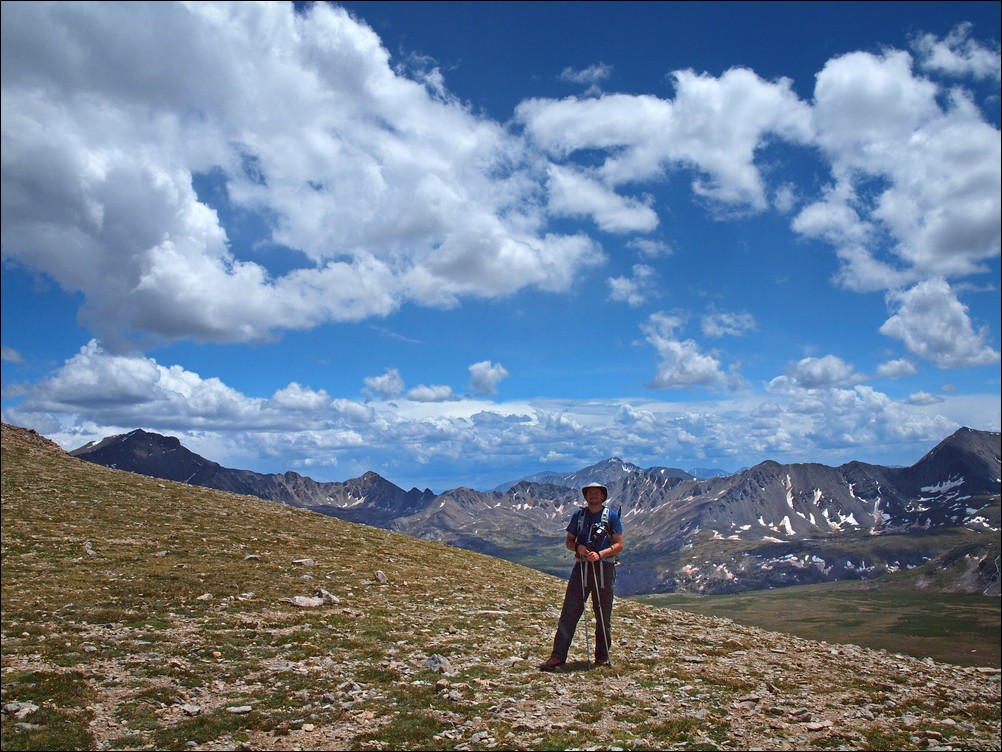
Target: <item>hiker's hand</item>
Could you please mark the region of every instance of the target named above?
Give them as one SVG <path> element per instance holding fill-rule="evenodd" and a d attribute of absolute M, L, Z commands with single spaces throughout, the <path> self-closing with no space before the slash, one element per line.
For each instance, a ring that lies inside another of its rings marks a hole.
<path fill-rule="evenodd" d="M 587 552 L 586 557 L 590 562 L 596 562 L 601 560 L 601 556 L 599 552 L 592 550 Z"/>
<path fill-rule="evenodd" d="M 576 554 L 580 557 L 587 558 L 590 552 L 586 546 L 582 544 L 579 544 L 576 550 Z"/>

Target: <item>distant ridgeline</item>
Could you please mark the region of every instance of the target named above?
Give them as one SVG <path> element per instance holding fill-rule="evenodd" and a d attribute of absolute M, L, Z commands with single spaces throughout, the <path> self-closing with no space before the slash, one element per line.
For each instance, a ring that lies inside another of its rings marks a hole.
<path fill-rule="evenodd" d="M 499 557 L 562 576 L 569 565 L 562 534 L 572 509 L 580 504 L 580 486 L 596 480 L 608 486 L 614 506 L 622 508 L 627 547 L 621 561 L 616 591 L 621 595 L 664 592 L 729 593 L 826 581 L 869 579 L 914 569 L 916 586 L 999 596 L 1000 434 L 963 428 L 951 435 L 908 469 L 853 462 L 837 467 L 809 463 L 784 465 L 768 461 L 732 475 L 698 478 L 682 470 L 660 467 L 644 469 L 615 457 L 571 474 L 540 474 L 486 493 L 460 487 L 437 495 L 427 489 L 405 491 L 372 472 L 344 482 L 321 483 L 296 473 L 266 474 L 225 468 L 185 449 L 177 439 L 139 430 L 87 445 L 69 453 L 83 460 L 153 477 L 244 494 Z"/>

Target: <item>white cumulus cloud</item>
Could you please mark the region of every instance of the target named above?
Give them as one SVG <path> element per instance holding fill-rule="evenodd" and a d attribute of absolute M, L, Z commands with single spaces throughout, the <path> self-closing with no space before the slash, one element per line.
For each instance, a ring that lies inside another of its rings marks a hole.
<path fill-rule="evenodd" d="M 932 34 L 920 34 L 913 41 L 913 47 L 920 59 L 921 66 L 925 69 L 959 77 L 970 76 L 977 78 L 993 78 L 998 82 L 1002 77 L 1002 58 L 998 41 L 992 49 L 971 38 L 972 24 L 966 22 L 957 25 L 943 40 Z"/>
<path fill-rule="evenodd" d="M 364 378 L 365 389 L 363 390 L 371 397 L 377 397 L 386 400 L 393 399 L 401 395 L 404 389 L 404 381 L 398 370 L 399 369 L 388 369 L 383 375 L 368 377 Z"/>
<path fill-rule="evenodd" d="M 714 312 L 704 315 L 701 320 L 702 331 L 706 336 L 716 338 L 727 336 L 740 336 L 749 331 L 754 330 L 757 326 L 754 316 L 747 312 Z"/>
<path fill-rule="evenodd" d="M 773 389 L 784 389 L 793 388 L 810 390 L 850 384 L 864 377 L 856 372 L 852 365 L 833 355 L 827 355 L 820 358 L 808 357 L 788 366 L 786 375 L 773 380 L 770 385 Z"/>
<path fill-rule="evenodd" d="M 407 399 L 417 402 L 440 402 L 449 401 L 455 399 L 452 388 L 446 385 L 427 385 L 421 384 L 407 391 L 406 395 Z"/>
<path fill-rule="evenodd" d="M 496 395 L 498 383 L 509 376 L 509 372 L 499 363 L 495 364 L 488 360 L 478 362 L 469 366 L 471 380 L 470 384 L 476 395 L 491 396 Z"/>
<path fill-rule="evenodd" d="M 895 378 L 913 375 L 919 371 L 913 362 L 904 358 L 887 361 L 878 365 L 876 372 L 878 376 L 886 378 Z"/>
<path fill-rule="evenodd" d="M 43 3 L 3 4 L 3 163 L 2 228 L 4 257 L 48 274 L 64 288 L 84 294 L 86 323 L 108 344 L 123 350 L 136 332 L 167 340 L 246 341 L 268 339 L 280 331 L 386 315 L 410 301 L 425 305 L 454 305 L 463 297 L 506 296 L 527 286 L 565 290 L 580 270 L 604 258 L 594 240 L 548 232 L 541 214 L 544 169 L 502 125 L 476 115 L 445 93 L 429 72 L 409 78 L 396 70 L 375 32 L 335 6 L 317 3 L 298 11 L 288 3 L 178 3 L 81 4 Z M 274 274 L 261 259 L 231 245 L 218 217 L 195 189 L 203 180 L 215 181 L 232 207 L 268 218 L 260 240 L 297 266 Z M 181 56 L 185 65 L 163 64 Z"/>
<path fill-rule="evenodd" d="M 810 108 L 796 97 L 788 80 L 765 81 L 746 68 L 733 68 L 718 78 L 685 70 L 675 71 L 676 97 L 671 101 L 648 95 L 607 94 L 596 98 L 553 100 L 534 99 L 521 102 L 516 113 L 534 141 L 557 157 L 565 158 L 580 150 L 593 149 L 607 150 L 608 155 L 597 171 L 608 187 L 658 178 L 666 171 L 694 166 L 701 175 L 691 183 L 696 192 L 714 201 L 761 210 L 767 206 L 763 177 L 755 162 L 757 150 L 773 135 L 803 144 L 811 139 Z"/>
<path fill-rule="evenodd" d="M 583 69 L 575 69 L 567 66 L 561 73 L 560 78 L 566 81 L 581 84 L 597 85 L 609 78 L 612 72 L 612 67 L 604 63 L 595 63 Z"/>
<path fill-rule="evenodd" d="M 899 50 L 880 55 L 857 51 L 829 61 L 817 78 L 813 116 L 818 142 L 830 159 L 834 181 L 820 200 L 805 207 L 794 220 L 794 228 L 805 235 L 822 238 L 835 245 L 844 265 L 839 279 L 848 287 L 857 290 L 885 290 L 932 276 L 963 276 L 984 271 L 983 261 L 999 255 L 1002 208 L 1002 151 L 999 130 L 987 123 L 962 90 L 944 93 L 931 81 L 913 73 L 911 56 Z"/>
<path fill-rule="evenodd" d="M 683 323 L 679 317 L 661 313 L 656 313 L 651 315 L 642 328 L 648 343 L 654 347 L 660 360 L 650 386 L 661 389 L 696 386 L 713 386 L 726 382 L 726 377 L 722 370 L 720 361 L 715 357 L 702 351 L 701 347 L 693 340 L 679 338 L 677 334 Z"/>
<path fill-rule="evenodd" d="M 651 298 L 658 296 L 658 275 L 654 268 L 645 264 L 635 264 L 632 269 L 632 277 L 621 276 L 610 278 L 608 282 L 610 290 L 610 300 L 627 303 L 630 307 L 636 307 L 641 305 Z"/>
<path fill-rule="evenodd" d="M 923 281 L 906 290 L 889 293 L 888 300 L 894 313 L 879 329 L 885 335 L 901 340 L 910 352 L 931 361 L 941 368 L 957 368 L 994 363 L 1000 361 L 1000 353 L 987 343 L 988 329 L 975 330 L 965 306 L 958 300 L 954 291 L 946 281 L 940 278 Z"/>

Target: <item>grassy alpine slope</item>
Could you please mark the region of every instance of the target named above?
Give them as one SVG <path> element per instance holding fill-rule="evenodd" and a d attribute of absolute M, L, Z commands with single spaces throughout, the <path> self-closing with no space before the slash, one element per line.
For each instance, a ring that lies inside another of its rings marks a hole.
<path fill-rule="evenodd" d="M 854 749 L 1000 748 L 1000 686 L 998 669 L 963 667 L 850 646 L 826 644 L 627 600 L 616 605 L 614 669 L 587 671 L 582 637 L 574 646 L 569 674 L 540 674 L 534 665 L 548 653 L 564 581 L 507 562 L 254 499 L 124 473 L 75 460 L 31 431 L 2 426 L 2 748 L 16 749 L 605 749 Z M 330 593 L 329 604 L 301 608 L 290 601 L 312 595 L 318 587 Z"/>
<path fill-rule="evenodd" d="M 897 586 L 894 577 L 887 582 L 873 581 L 822 584 L 718 596 L 666 595 L 635 596 L 639 602 L 701 614 L 726 618 L 767 629 L 792 633 L 808 639 L 844 642 L 964 665 L 998 667 L 1002 661 L 1002 618 L 997 597 L 963 594 L 938 593 Z"/>

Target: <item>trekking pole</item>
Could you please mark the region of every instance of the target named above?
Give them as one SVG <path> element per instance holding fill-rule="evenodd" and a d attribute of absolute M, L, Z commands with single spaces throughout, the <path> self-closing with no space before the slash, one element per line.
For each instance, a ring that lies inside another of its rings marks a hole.
<path fill-rule="evenodd" d="M 605 642 L 607 660 L 611 644 L 610 636 L 606 628 L 604 621 L 604 614 L 602 600 L 602 594 L 601 590 L 596 588 L 596 593 L 598 604 L 598 618 L 601 629 L 601 633 Z M 593 585 L 597 583 L 596 562 L 591 562 L 592 566 Z M 604 569 L 603 571 L 603 589 L 604 587 Z M 596 642 L 596 651 L 597 649 L 597 640 Z"/>
<path fill-rule="evenodd" d="M 581 575 L 582 593 L 582 599 L 584 607 L 587 667 L 589 671 L 591 667 L 590 630 L 587 613 L 588 609 L 587 572 L 586 560 L 580 560 L 578 562 Z"/>

